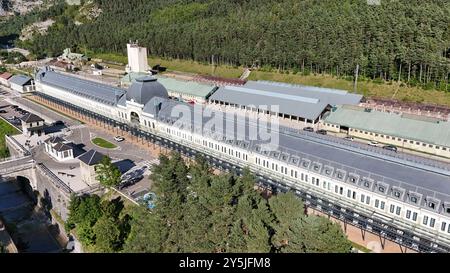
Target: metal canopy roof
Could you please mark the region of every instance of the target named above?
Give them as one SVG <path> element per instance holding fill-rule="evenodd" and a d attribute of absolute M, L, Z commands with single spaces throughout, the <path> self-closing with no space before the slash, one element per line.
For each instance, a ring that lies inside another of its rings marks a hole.
<path fill-rule="evenodd" d="M 278 105 L 281 113 L 316 121 L 328 105 L 353 104 L 359 104 L 362 98 L 362 95 L 352 94 L 341 90 L 329 89 L 272 82 L 256 81 L 249 81 L 242 87 L 227 86 L 219 88 L 209 99 L 233 104 L 242 105 L 254 105 L 264 110 L 261 106 L 269 106 Z"/>

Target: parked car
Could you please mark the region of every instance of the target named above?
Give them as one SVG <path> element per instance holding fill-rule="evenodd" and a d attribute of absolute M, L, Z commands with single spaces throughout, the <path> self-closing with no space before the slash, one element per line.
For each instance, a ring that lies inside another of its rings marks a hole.
<path fill-rule="evenodd" d="M 117 136 L 113 138 L 118 142 L 121 142 L 125 140 L 125 138 L 121 136 Z"/>
<path fill-rule="evenodd" d="M 354 141 L 354 138 L 350 136 L 348 136 L 343 139 L 350 141 Z"/>
<path fill-rule="evenodd" d="M 314 132 L 314 129 L 311 127 L 306 127 L 302 129 L 305 131 L 310 132 Z"/>
<path fill-rule="evenodd" d="M 0 113 L 3 114 L 7 113 L 8 112 L 4 110 L 0 110 Z"/>
<path fill-rule="evenodd" d="M 19 106 L 15 105 L 11 105 L 10 107 L 14 109 L 19 108 Z"/>
<path fill-rule="evenodd" d="M 379 145 L 380 144 L 376 141 L 371 141 L 367 144 L 370 146 L 378 147 Z"/>
<path fill-rule="evenodd" d="M 392 145 L 385 145 L 383 148 L 387 150 L 388 150 L 392 151 L 397 152 L 397 150 L 398 150 L 396 146 Z"/>
<path fill-rule="evenodd" d="M 62 121 L 59 120 L 54 122 L 51 124 L 54 126 L 63 126 L 66 124 Z"/>
<path fill-rule="evenodd" d="M 322 129 L 315 132 L 318 134 L 325 135 L 327 135 L 327 131 Z"/>
<path fill-rule="evenodd" d="M 19 112 L 23 115 L 25 115 L 29 113 L 29 112 L 25 110 L 23 110 Z"/>
<path fill-rule="evenodd" d="M 14 109 L 16 110 L 14 111 L 20 112 L 24 110 L 18 107 Z"/>

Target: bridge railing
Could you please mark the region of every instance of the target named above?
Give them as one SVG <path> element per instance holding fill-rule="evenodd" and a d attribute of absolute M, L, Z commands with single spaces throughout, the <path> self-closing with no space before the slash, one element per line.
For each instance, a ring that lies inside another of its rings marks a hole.
<path fill-rule="evenodd" d="M 11 144 L 12 146 L 16 148 L 17 152 L 18 151 L 25 156 L 27 156 L 31 154 L 29 150 L 25 148 L 25 147 L 12 137 L 5 135 L 5 139 L 7 143 Z"/>
<path fill-rule="evenodd" d="M 69 194 L 73 193 L 73 190 L 68 186 L 58 177 L 49 169 L 42 163 L 38 163 L 37 166 L 40 171 L 45 175 L 51 179 L 51 180 L 57 188 L 60 188 L 65 192 Z"/>

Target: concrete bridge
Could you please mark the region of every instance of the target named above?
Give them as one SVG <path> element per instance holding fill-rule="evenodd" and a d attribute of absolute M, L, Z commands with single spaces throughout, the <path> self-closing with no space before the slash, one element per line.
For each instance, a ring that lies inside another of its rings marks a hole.
<path fill-rule="evenodd" d="M 39 200 L 44 200 L 51 210 L 52 209 L 60 215 L 63 220 L 67 219 L 68 213 L 67 209 L 70 199 L 70 197 L 73 192 L 69 187 L 43 164 L 34 160 L 31 152 L 24 147 L 13 138 L 5 135 L 6 144 L 12 157 L 0 160 L 0 182 L 5 181 L 16 180 L 22 182 L 29 183 L 32 191 L 39 193 Z"/>

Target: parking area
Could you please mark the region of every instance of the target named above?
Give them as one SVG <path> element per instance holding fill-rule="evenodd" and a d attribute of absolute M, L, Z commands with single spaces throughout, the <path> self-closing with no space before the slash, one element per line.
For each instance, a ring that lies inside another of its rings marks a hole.
<path fill-rule="evenodd" d="M 12 105 L 6 101 L 2 100 L 4 101 L 0 101 L 0 116 L 9 122 L 16 127 L 16 128 L 21 129 L 21 122 L 20 118 L 29 112 L 25 110 L 16 105 Z"/>

